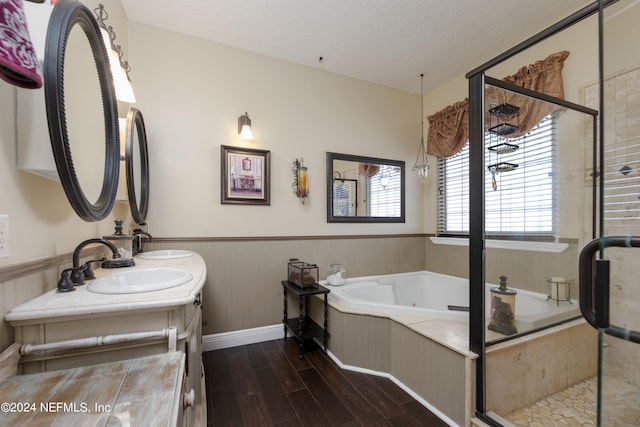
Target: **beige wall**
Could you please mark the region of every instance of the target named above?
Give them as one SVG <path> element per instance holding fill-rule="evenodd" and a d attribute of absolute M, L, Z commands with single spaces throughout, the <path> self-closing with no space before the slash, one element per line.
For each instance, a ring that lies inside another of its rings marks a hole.
<path fill-rule="evenodd" d="M 143 112 L 148 135 L 151 168 L 150 233 L 159 236 L 264 236 L 416 233 L 423 231 L 421 189 L 411 170 L 420 139 L 419 96 L 190 37 L 130 21 L 129 29 L 132 71 L 138 102 L 135 106 Z M 328 224 L 326 220 L 325 157 L 328 151 L 401 160 L 407 163 L 407 221 L 403 224 Z M 271 150 L 271 206 L 221 205 L 220 200 L 220 148 L 221 144 Z M 302 156 L 309 171 L 310 195 L 304 205 L 292 193 L 292 161 Z M 251 118 L 255 141 L 241 141 L 237 134 L 237 118 L 246 111 Z"/>
<path fill-rule="evenodd" d="M 252 273 L 268 271 L 264 283 L 276 282 L 288 256 L 297 256 L 325 267 L 329 262 L 346 260 L 350 274 L 377 274 L 424 268 L 465 276 L 467 269 L 467 249 L 435 246 L 425 242 L 411 248 L 421 260 L 397 261 L 396 243 L 391 238 L 373 246 L 368 238 L 349 243 L 345 252 L 335 252 L 341 241 L 305 239 L 310 236 L 421 234 L 435 232 L 437 187 L 435 159 L 431 159 L 430 179 L 421 187 L 411 170 L 420 134 L 418 96 L 159 29 L 126 20 L 118 0 L 104 0 L 112 24 L 132 66 L 131 76 L 148 131 L 151 171 L 150 232 L 158 237 L 216 238 L 227 237 L 268 237 L 293 236 L 301 239 L 294 244 L 274 244 L 282 247 L 271 256 L 269 243 L 215 243 L 201 249 L 209 254 L 210 279 L 205 303 L 217 308 L 232 300 L 228 312 L 253 311 L 263 313 L 249 319 L 225 318 L 224 309 L 208 316 L 215 322 L 204 333 L 271 324 L 276 310 L 244 305 L 257 285 L 236 277 L 218 255 L 231 247 L 235 253 L 253 253 L 255 259 L 266 260 Z M 71 209 L 58 183 L 15 169 L 15 125 L 14 88 L 0 80 L 0 213 L 10 216 L 11 256 L 0 259 L 0 269 L 20 269 L 21 264 L 59 255 L 44 273 L 28 276 L 27 283 L 0 284 L 4 312 L 55 285 L 56 272 L 66 261 L 65 257 L 82 240 L 111 233 L 114 217 L 127 217 L 127 205 L 118 205 L 113 215 L 98 223 L 84 223 Z M 325 151 L 384 157 L 407 161 L 407 222 L 403 224 L 326 224 L 325 179 Z M 272 151 L 271 206 L 237 206 L 220 204 L 220 148 L 222 144 L 267 149 Z M 580 87 L 596 78 L 592 56 L 595 43 L 593 22 L 586 21 L 558 38 L 549 40 L 496 69 L 497 76 L 513 73 L 518 67 L 565 48 L 572 52 L 565 66 L 565 88 L 568 100 L 580 101 Z M 426 116 L 467 97 L 467 79 L 457 75 L 450 82 L 424 96 Z M 309 169 L 310 197 L 304 205 L 291 194 L 291 161 L 302 156 Z M 239 141 L 236 132 L 237 116 L 247 111 L 252 119 L 256 140 L 250 144 Z M 567 192 L 574 191 L 577 180 L 572 169 L 562 177 Z M 582 239 L 581 229 L 570 224 L 562 238 Z M 587 222 L 576 207 L 577 218 L 564 216 L 579 225 Z M 488 271 L 503 271 L 500 264 L 488 265 Z M 10 342 L 4 327 L 1 345 Z M 92 10 L 99 1 L 86 0 Z M 120 104 L 121 116 L 126 114 L 126 105 Z M 391 256 L 392 261 L 380 263 L 382 258 Z M 269 306 L 277 306 L 275 299 L 269 299 Z M 351 259 L 352 252 L 363 255 Z M 271 289 L 258 292 L 270 295 Z"/>
<path fill-rule="evenodd" d="M 159 237 L 287 236 L 420 234 L 423 229 L 421 190 L 411 170 L 420 135 L 419 96 L 238 50 L 127 21 L 119 0 L 102 0 L 109 14 L 107 23 L 113 26 L 133 68 L 131 75 L 148 133 L 151 177 L 150 232 Z M 84 239 L 111 234 L 115 217 L 129 220 L 128 205 L 118 203 L 112 215 L 98 223 L 86 223 L 75 216 L 59 183 L 16 169 L 15 88 L 0 80 L 0 214 L 10 215 L 11 256 L 0 259 L 0 317 L 16 306 L 56 286 L 60 269 L 69 266 L 72 250 Z M 271 324 L 280 320 L 279 276 L 288 258 L 295 255 L 308 261 L 322 263 L 323 274 L 329 262 L 343 261 L 351 271 L 388 273 L 420 268 L 424 255 L 421 241 L 411 255 L 386 241 L 372 247 L 369 238 L 346 246 L 337 241 L 307 241 L 303 239 L 274 253 L 271 248 L 282 243 L 230 243 L 201 248 L 202 252 L 214 254 L 207 260 L 211 275 L 206 293 L 212 300 L 203 302 L 212 309 L 207 333 Z M 326 150 L 407 161 L 407 222 L 403 224 L 326 224 L 325 159 Z M 233 206 L 220 204 L 219 151 L 222 144 L 272 150 L 271 206 Z M 301 156 L 309 168 L 310 196 L 304 205 L 292 194 L 291 162 Z M 247 111 L 252 119 L 256 142 L 247 146 L 236 135 L 237 117 Z M 6 347 L 13 339 L 10 326 L 2 322 L 0 348 Z M 254 255 L 235 269 L 225 269 L 232 253 L 236 262 L 247 252 Z M 239 270 L 263 280 L 256 283 L 236 274 Z M 119 103 L 120 116 L 125 117 L 128 105 Z M 99 1 L 86 0 L 87 7 L 94 9 Z"/>

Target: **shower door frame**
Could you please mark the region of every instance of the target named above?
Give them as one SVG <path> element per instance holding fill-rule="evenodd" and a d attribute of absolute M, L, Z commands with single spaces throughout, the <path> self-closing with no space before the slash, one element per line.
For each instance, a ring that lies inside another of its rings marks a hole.
<path fill-rule="evenodd" d="M 475 384 L 475 416 L 491 426 L 502 426 L 486 414 L 485 365 L 485 356 L 486 344 L 485 337 L 485 232 L 484 175 L 485 171 L 484 158 L 485 154 L 484 133 L 484 93 L 486 84 L 559 105 L 591 115 L 597 116 L 597 111 L 583 106 L 535 92 L 485 75 L 486 71 L 542 41 L 599 12 L 601 3 L 598 0 L 533 36 L 466 74 L 469 84 L 469 147 L 470 151 L 469 188 L 470 197 L 469 248 L 469 299 L 470 303 L 469 326 L 469 338 L 470 350 L 477 354 Z M 597 121 L 594 117 L 594 151 L 598 145 Z M 594 205 L 592 233 L 596 235 L 596 218 Z M 604 0 L 604 8 L 618 1 L 616 0 Z M 596 186 L 594 181 L 593 197 L 596 197 Z M 599 52 L 599 63 L 602 63 L 602 56 Z"/>

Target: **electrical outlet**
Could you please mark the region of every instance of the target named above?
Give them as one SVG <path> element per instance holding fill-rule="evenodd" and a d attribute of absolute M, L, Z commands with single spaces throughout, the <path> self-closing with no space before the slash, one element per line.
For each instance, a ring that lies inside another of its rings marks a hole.
<path fill-rule="evenodd" d="M 8 215 L 0 215 L 0 257 L 9 257 L 9 219 Z"/>

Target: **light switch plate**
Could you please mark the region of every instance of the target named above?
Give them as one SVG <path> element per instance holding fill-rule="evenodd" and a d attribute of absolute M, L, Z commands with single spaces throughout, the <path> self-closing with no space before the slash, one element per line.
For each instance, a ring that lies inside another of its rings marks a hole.
<path fill-rule="evenodd" d="M 0 215 L 0 257 L 9 257 L 9 242 L 10 244 L 9 235 L 9 219 L 8 215 Z"/>

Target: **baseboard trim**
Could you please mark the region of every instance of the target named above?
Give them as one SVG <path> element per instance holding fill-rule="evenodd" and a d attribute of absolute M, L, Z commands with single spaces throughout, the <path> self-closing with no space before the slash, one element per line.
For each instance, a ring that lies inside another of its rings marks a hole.
<path fill-rule="evenodd" d="M 276 324 L 267 326 L 207 335 L 202 337 L 202 351 L 210 351 L 228 348 L 278 339 L 284 338 L 283 324 Z"/>

